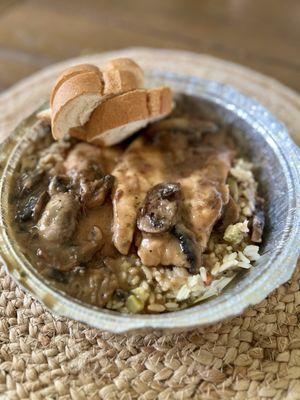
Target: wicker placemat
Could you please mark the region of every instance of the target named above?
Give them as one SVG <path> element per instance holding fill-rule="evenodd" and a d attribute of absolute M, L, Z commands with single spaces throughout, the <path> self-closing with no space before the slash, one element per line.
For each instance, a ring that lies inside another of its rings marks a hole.
<path fill-rule="evenodd" d="M 0 275 L 0 345 L 0 398 L 23 399 L 103 399 L 107 400 L 152 399 L 284 399 L 295 400 L 300 399 L 300 265 L 290 282 L 282 286 L 256 307 L 250 308 L 241 316 L 222 323 L 180 334 L 117 335 L 102 332 L 66 318 L 55 317 L 29 295 L 24 293 L 2 269 Z M 80 62 L 94 62 L 101 65 L 106 59 L 126 54 L 132 56 L 145 67 L 186 73 L 229 83 L 251 96 L 256 98 L 285 122 L 294 138 L 300 140 L 300 98 L 296 94 L 275 81 L 242 67 L 207 56 L 173 51 L 142 49 L 129 50 L 84 57 L 48 68 L 26 79 L 0 96 L 0 135 L 3 139 L 19 121 L 38 107 L 48 95 L 50 86 L 58 72 L 68 64 Z"/>

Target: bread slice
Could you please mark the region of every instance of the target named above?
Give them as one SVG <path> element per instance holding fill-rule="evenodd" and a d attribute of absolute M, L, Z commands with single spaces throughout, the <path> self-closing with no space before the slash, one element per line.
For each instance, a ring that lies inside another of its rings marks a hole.
<path fill-rule="evenodd" d="M 51 92 L 50 99 L 50 106 L 52 107 L 54 99 L 58 89 L 60 88 L 63 83 L 74 76 L 82 73 L 91 72 L 95 72 L 96 74 L 100 74 L 100 71 L 98 67 L 94 65 L 90 64 L 80 64 L 68 68 L 62 72 L 62 73 L 55 82 Z"/>
<path fill-rule="evenodd" d="M 98 67 L 94 65 L 88 64 L 79 64 L 66 69 L 62 73 L 53 85 L 50 96 L 50 106 L 53 107 L 54 100 L 57 92 L 60 87 L 69 79 L 73 77 L 82 73 L 90 72 L 94 72 L 101 77 L 101 73 Z M 47 108 L 37 113 L 36 117 L 40 120 L 51 123 L 51 109 Z"/>
<path fill-rule="evenodd" d="M 82 126 L 89 118 L 94 109 L 99 105 L 102 99 L 103 87 L 103 83 L 100 74 L 96 74 L 95 72 L 85 72 L 75 75 L 68 79 L 58 88 L 54 98 L 51 113 L 51 117 L 52 133 L 55 139 L 59 139 L 68 134 L 71 128 Z"/>
<path fill-rule="evenodd" d="M 87 134 L 86 140 L 91 143 L 101 146 L 111 146 L 120 142 L 148 124 L 164 117 L 172 111 L 173 106 L 171 90 L 167 87 L 161 87 L 159 88 L 144 90 L 135 90 L 109 99 L 99 105 L 92 114 L 85 127 Z"/>
<path fill-rule="evenodd" d="M 107 71 L 107 72 L 118 71 L 122 73 L 125 72 L 129 75 L 130 73 L 132 76 L 131 80 L 134 79 L 134 86 L 136 86 L 128 90 L 133 90 L 139 88 L 143 88 L 144 86 L 144 73 L 140 66 L 131 59 L 129 58 L 120 58 L 109 61 L 107 64 L 104 72 Z"/>
<path fill-rule="evenodd" d="M 56 82 L 52 90 L 50 101 L 51 111 L 45 110 L 37 116 L 41 119 L 46 120 L 51 116 L 52 133 L 55 139 L 59 139 L 68 134 L 75 136 L 74 132 L 78 132 L 72 128 L 82 127 L 89 118 L 92 112 L 100 103 L 113 96 L 139 88 L 144 82 L 143 70 L 132 60 L 123 58 L 110 61 L 102 73 L 96 65 L 84 64 L 69 68 L 63 72 Z"/>

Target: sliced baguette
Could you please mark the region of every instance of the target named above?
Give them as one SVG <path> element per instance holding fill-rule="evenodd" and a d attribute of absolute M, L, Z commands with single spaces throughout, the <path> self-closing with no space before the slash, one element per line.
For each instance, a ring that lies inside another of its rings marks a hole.
<path fill-rule="evenodd" d="M 134 79 L 135 85 L 136 86 L 129 90 L 132 90 L 145 87 L 144 86 L 144 73 L 140 66 L 131 59 L 129 58 L 117 58 L 119 59 L 115 59 L 108 62 L 105 68 L 106 71 L 116 71 L 130 73 Z"/>
<path fill-rule="evenodd" d="M 143 73 L 140 67 L 133 61 L 129 59 L 119 59 L 109 62 L 103 73 L 95 65 L 84 64 L 72 67 L 64 71 L 53 87 L 50 100 L 51 108 L 51 112 L 44 110 L 39 116 L 40 119 L 47 120 L 51 114 L 52 133 L 55 139 L 59 139 L 68 134 L 74 136 L 75 128 L 83 126 L 89 118 L 93 110 L 102 102 L 110 97 L 136 89 L 143 85 L 144 79 Z"/>
<path fill-rule="evenodd" d="M 151 122 L 161 119 L 170 113 L 173 107 L 171 90 L 167 87 L 161 87 L 159 88 L 144 90 L 135 90 L 109 99 L 102 103 L 95 109 L 85 127 L 87 134 L 87 142 L 101 146 L 111 146 L 120 142 L 147 125 Z"/>
<path fill-rule="evenodd" d="M 66 69 L 62 73 L 55 82 L 51 92 L 50 99 L 50 106 L 52 107 L 55 96 L 58 90 L 64 82 L 76 75 L 83 73 L 90 72 L 95 72 L 96 74 L 100 74 L 100 71 L 98 67 L 94 65 L 88 64 L 79 64 Z"/>
<path fill-rule="evenodd" d="M 53 103 L 51 111 L 51 116 L 52 134 L 55 139 L 60 139 L 69 133 L 70 129 L 84 125 L 89 118 L 94 109 L 99 105 L 102 99 L 103 85 L 100 75 L 93 72 L 87 72 L 78 74 L 66 80 L 57 90 Z"/>

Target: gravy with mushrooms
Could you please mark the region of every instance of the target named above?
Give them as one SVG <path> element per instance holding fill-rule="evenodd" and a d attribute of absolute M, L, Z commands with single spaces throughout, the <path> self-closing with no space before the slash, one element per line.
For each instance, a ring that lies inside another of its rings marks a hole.
<path fill-rule="evenodd" d="M 173 309 L 170 305 L 176 300 L 182 308 L 194 303 L 197 296 L 180 303 L 179 289 L 184 279 L 196 280 L 203 289 L 214 280 L 212 268 L 217 259 L 212 261 L 211 240 L 216 245 L 231 247 L 231 251 L 242 251 L 251 241 L 247 236 L 246 215 L 242 216 L 239 194 L 234 193 L 230 171 L 234 164 L 235 151 L 232 141 L 225 130 L 210 121 L 183 116 L 170 118 L 154 124 L 126 143 L 110 148 L 101 148 L 69 138 L 54 143 L 46 124 L 38 139 L 32 142 L 19 163 L 18 171 L 12 183 L 11 204 L 11 218 L 17 239 L 21 244 L 26 255 L 42 275 L 59 289 L 80 300 L 90 304 L 126 312 L 160 312 Z M 243 241 L 231 244 L 223 239 L 225 229 L 239 225 L 244 226 L 241 236 Z M 254 226 L 259 227 L 252 232 L 253 241 L 260 242 L 263 226 L 263 215 L 261 211 L 254 216 L 253 209 L 249 221 L 253 218 Z M 234 181 L 235 189 L 239 191 L 238 182 Z M 203 277 L 200 285 L 199 274 Z"/>

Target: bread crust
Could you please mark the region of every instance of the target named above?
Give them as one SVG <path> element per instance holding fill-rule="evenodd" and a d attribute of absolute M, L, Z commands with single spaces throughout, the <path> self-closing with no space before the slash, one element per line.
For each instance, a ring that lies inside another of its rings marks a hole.
<path fill-rule="evenodd" d="M 109 61 L 105 67 L 107 71 L 114 70 L 131 72 L 131 73 L 135 78 L 137 85 L 134 89 L 143 88 L 144 86 L 144 73 L 142 69 L 136 62 L 129 58 L 120 58 Z"/>
<path fill-rule="evenodd" d="M 149 112 L 150 116 L 155 116 L 159 114 L 164 114 L 169 112 L 172 107 L 172 93 L 170 88 L 168 87 L 158 87 L 153 89 L 148 92 L 148 104 Z"/>
<path fill-rule="evenodd" d="M 110 69 L 103 72 L 104 88 L 104 92 L 103 94 L 106 98 L 115 95 L 120 94 L 140 88 L 139 87 L 139 81 L 136 75 L 131 71 L 114 69 Z"/>
<path fill-rule="evenodd" d="M 67 133 L 69 129 L 73 128 L 74 126 L 67 127 L 63 130 L 60 128 L 59 119 L 64 112 L 65 107 L 71 103 L 79 102 L 81 98 L 87 95 L 93 95 L 98 98 L 98 104 L 101 100 L 101 94 L 103 91 L 103 83 L 99 75 L 94 72 L 85 72 L 73 76 L 65 81 L 58 89 L 55 96 L 51 112 L 51 117 L 52 133 L 55 139 L 59 139 Z"/>
<path fill-rule="evenodd" d="M 76 75 L 68 79 L 58 90 L 56 94 L 52 109 L 52 116 L 59 111 L 61 107 L 62 107 L 71 100 L 77 97 L 88 93 L 92 93 L 98 95 L 100 99 L 103 89 L 103 85 L 102 81 L 98 75 L 93 72 L 87 72 L 80 74 Z"/>
<path fill-rule="evenodd" d="M 53 101 L 58 90 L 64 82 L 76 75 L 87 72 L 94 72 L 100 76 L 101 72 L 97 66 L 90 64 L 80 64 L 78 65 L 72 66 L 63 71 L 54 84 L 50 95 L 50 105 L 52 108 Z"/>
<path fill-rule="evenodd" d="M 77 127 L 75 128 L 71 128 L 69 132 L 69 135 L 80 140 L 85 141 L 86 141 L 87 134 L 85 129 L 82 127 Z"/>
<path fill-rule="evenodd" d="M 89 120 L 85 126 L 87 133 L 87 141 L 103 146 L 107 146 L 118 142 L 118 135 L 120 132 L 120 141 L 125 139 L 123 127 L 129 124 L 133 124 L 138 121 L 143 121 L 144 126 L 156 119 L 161 118 L 171 112 L 173 105 L 171 91 L 168 87 L 161 87 L 147 90 L 145 89 L 135 90 L 109 99 L 99 105 L 92 113 Z M 132 129 L 127 132 L 127 137 L 140 128 L 139 126 L 136 130 Z"/>
<path fill-rule="evenodd" d="M 94 136 L 97 136 L 103 132 L 107 131 L 134 121 L 148 118 L 149 115 L 147 105 L 147 90 L 134 90 L 109 99 L 102 103 L 95 109 L 86 125 L 87 135 L 87 140 L 89 141 L 93 140 Z"/>

